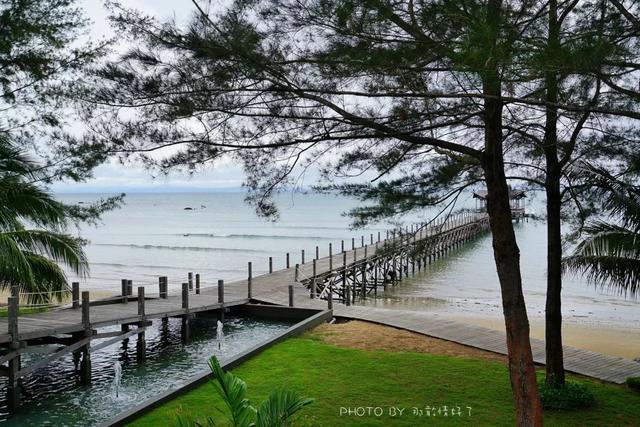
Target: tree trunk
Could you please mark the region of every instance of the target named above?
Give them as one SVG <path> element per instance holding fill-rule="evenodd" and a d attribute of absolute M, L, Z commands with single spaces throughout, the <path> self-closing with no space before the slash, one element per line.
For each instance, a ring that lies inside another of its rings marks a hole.
<path fill-rule="evenodd" d="M 545 181 L 547 220 L 547 284 L 545 338 L 546 354 L 546 384 L 560 386 L 565 382 L 562 341 L 562 321 L 561 304 L 562 272 L 561 268 L 562 256 L 561 227 L 560 213 L 561 205 L 560 180 L 560 167 L 558 157 L 558 144 L 557 129 L 558 113 L 556 108 L 549 106 L 546 110 L 544 149 L 546 164 L 546 183 Z M 546 99 L 549 104 L 556 104 L 558 100 L 558 79 L 553 60 L 560 52 L 559 37 L 559 26 L 557 18 L 557 0 L 550 0 L 549 7 L 548 63 L 549 69 L 545 74 L 546 92 Z"/>
<path fill-rule="evenodd" d="M 518 426 L 542 426 L 542 409 L 537 387 L 537 383 L 529 336 L 529 325 L 523 293 L 520 266 L 520 256 L 512 221 L 508 186 L 505 174 L 503 152 L 502 119 L 502 109 L 500 73 L 494 56 L 496 52 L 495 46 L 500 29 L 502 4 L 500 0 L 489 0 L 487 10 L 487 22 L 493 33 L 490 48 L 493 48 L 483 73 L 483 91 L 486 96 L 484 103 L 485 141 L 485 150 L 482 163 L 487 187 L 487 209 L 489 216 L 495 262 L 500 284 L 506 331 L 510 379 L 515 401 L 517 422 Z"/>

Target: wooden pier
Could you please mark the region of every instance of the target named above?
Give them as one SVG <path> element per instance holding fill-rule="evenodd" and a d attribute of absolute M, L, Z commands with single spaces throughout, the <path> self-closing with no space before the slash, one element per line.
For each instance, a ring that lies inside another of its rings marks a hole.
<path fill-rule="evenodd" d="M 220 280 L 214 285 L 202 287 L 201 275 L 189 273 L 179 290 L 169 286 L 168 277 L 159 277 L 157 287 L 137 287 L 137 295 L 133 295 L 133 283 L 123 278 L 119 297 L 91 302 L 89 292 L 81 292 L 78 285 L 74 283 L 72 303 L 67 307 L 36 314 L 18 315 L 20 295 L 15 294 L 9 298 L 9 316 L 0 320 L 0 345 L 4 349 L 0 355 L 0 374 L 8 377 L 8 403 L 11 410 L 20 404 L 20 379 L 71 352 L 82 383 L 91 383 L 91 353 L 135 336 L 138 361 L 145 360 L 145 331 L 152 319 L 182 318 L 181 334 L 184 341 L 189 341 L 189 321 L 200 312 L 216 312 L 221 319 L 229 307 L 255 302 L 320 309 L 333 308 L 336 315 L 375 321 L 498 352 L 504 352 L 504 333 L 482 330 L 453 322 L 443 326 L 436 319 L 401 310 L 383 310 L 356 304 L 398 284 L 403 278 L 418 274 L 434 261 L 480 235 L 489 232 L 488 216 L 481 212 L 463 212 L 428 224 L 415 224 L 410 227 L 361 237 L 346 243 L 342 240 L 340 252 L 328 245 L 328 256 L 322 257 L 317 246 L 310 259 L 305 259 L 304 249 L 300 253 L 299 262 L 294 263 L 289 253 L 280 260 L 269 257 L 267 263 L 269 273 L 254 277 L 252 263 L 248 262 L 247 279 L 226 283 Z M 566 361 L 568 370 L 604 379 L 618 382 L 623 377 L 640 374 L 640 364 L 574 349 L 568 349 Z M 45 358 L 28 366 L 22 366 L 21 355 L 26 348 L 45 344 L 57 344 Z M 120 325 L 120 331 L 101 332 L 100 328 Z M 588 369 L 577 362 L 589 353 Z M 471 344 L 461 338 L 478 336 Z M 518 212 L 514 220 L 522 219 Z"/>

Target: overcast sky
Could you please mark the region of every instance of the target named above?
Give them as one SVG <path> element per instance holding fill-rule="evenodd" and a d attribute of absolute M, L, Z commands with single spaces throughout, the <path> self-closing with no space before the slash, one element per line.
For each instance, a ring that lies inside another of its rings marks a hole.
<path fill-rule="evenodd" d="M 114 161 L 99 167 L 95 172 L 95 178 L 85 183 L 56 183 L 53 187 L 56 192 L 114 192 L 123 191 L 127 192 L 138 191 L 199 191 L 234 188 L 240 187 L 243 180 L 243 172 L 239 166 L 231 164 L 220 165 L 191 177 L 184 175 L 175 175 L 153 179 L 151 175 L 141 167 L 130 165 L 124 166 Z M 122 4 L 162 18 L 174 18 L 178 23 L 185 22 L 190 16 L 193 11 L 193 6 L 190 0 L 121 0 Z M 91 31 L 91 39 L 97 39 L 114 36 L 107 19 L 108 14 L 103 5 L 103 0 L 80 0 L 80 4 L 84 9 L 87 16 L 92 20 Z M 217 3 L 212 1 L 212 5 Z"/>

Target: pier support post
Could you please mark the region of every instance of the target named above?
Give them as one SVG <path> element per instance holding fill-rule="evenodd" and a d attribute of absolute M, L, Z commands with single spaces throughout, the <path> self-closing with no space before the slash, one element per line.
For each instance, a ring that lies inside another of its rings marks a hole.
<path fill-rule="evenodd" d="M 77 310 L 80 306 L 80 297 L 79 282 L 72 282 L 72 308 Z"/>
<path fill-rule="evenodd" d="M 131 280 L 127 280 L 127 297 L 129 297 L 133 295 L 133 281 Z M 128 298 L 127 299 L 128 301 Z"/>
<path fill-rule="evenodd" d="M 199 273 L 195 275 L 195 290 L 196 294 L 200 294 L 200 290 L 201 284 L 200 274 Z"/>
<path fill-rule="evenodd" d="M 18 375 L 20 367 L 21 358 L 20 353 L 8 361 L 8 382 L 7 399 L 8 411 L 15 412 L 20 405 L 20 396 L 21 392 L 20 381 Z M 8 351 L 18 350 L 20 346 L 18 331 L 19 301 L 19 296 L 12 296 L 8 298 L 8 332 L 11 337 L 10 350 Z M 12 286 L 12 295 L 17 294 L 17 286 Z"/>
<path fill-rule="evenodd" d="M 366 258 L 365 261 L 362 266 L 362 298 L 365 299 L 366 299 L 367 289 L 366 270 Z"/>
<path fill-rule="evenodd" d="M 252 262 L 248 262 L 248 275 L 247 284 L 248 290 L 248 298 L 251 299 L 252 297 Z"/>
<path fill-rule="evenodd" d="M 182 308 L 185 312 L 181 319 L 181 334 L 182 342 L 186 343 L 190 341 L 190 328 L 189 321 L 190 323 L 189 302 L 189 292 L 188 283 L 182 283 Z"/>
<path fill-rule="evenodd" d="M 158 278 L 159 294 L 159 298 L 161 299 L 165 299 L 167 298 L 165 284 L 166 277 L 164 276 L 159 276 Z"/>
<path fill-rule="evenodd" d="M 315 278 L 317 274 L 317 259 L 314 259 L 312 265 L 312 273 L 313 271 L 312 277 Z"/>
<path fill-rule="evenodd" d="M 289 284 L 288 287 L 288 299 L 289 307 L 294 307 L 294 288 L 293 284 Z"/>
<path fill-rule="evenodd" d="M 332 254 L 333 256 L 332 249 L 332 243 L 329 243 L 329 270 L 332 271 L 333 269 L 333 265 Z"/>
<path fill-rule="evenodd" d="M 128 287 L 128 283 L 127 279 L 122 279 L 121 282 L 121 290 L 122 302 L 126 304 L 127 303 L 128 303 L 127 291 Z"/>
<path fill-rule="evenodd" d="M 351 305 L 351 299 L 350 290 L 349 286 L 345 286 L 344 290 L 345 302 L 346 305 L 349 306 Z"/>
<path fill-rule="evenodd" d="M 355 264 L 353 264 L 351 269 L 352 271 L 352 301 L 355 302 L 356 300 L 356 287 L 357 269 Z"/>
<path fill-rule="evenodd" d="M 140 321 L 138 324 L 138 328 L 144 327 L 146 318 L 145 311 L 145 288 L 141 285 L 138 289 L 138 316 L 140 316 Z M 145 360 L 146 352 L 146 347 L 145 332 L 140 332 L 137 339 L 136 352 L 138 362 Z"/>
<path fill-rule="evenodd" d="M 327 308 L 330 310 L 334 309 L 333 308 L 333 285 L 330 285 L 329 288 L 329 294 L 327 300 Z"/>
<path fill-rule="evenodd" d="M 218 279 L 218 301 L 221 305 L 219 312 L 219 319 L 220 321 L 224 321 L 224 280 L 220 279 L 219 281 Z"/>
<path fill-rule="evenodd" d="M 86 343 L 81 349 L 82 359 L 80 367 L 81 381 L 82 385 L 90 385 L 92 380 L 91 375 L 91 366 L 90 343 Z M 92 335 L 90 319 L 90 295 L 88 291 L 84 291 L 82 294 L 82 322 L 84 329 L 84 336 L 88 337 Z M 127 286 L 129 282 L 127 281 Z"/>

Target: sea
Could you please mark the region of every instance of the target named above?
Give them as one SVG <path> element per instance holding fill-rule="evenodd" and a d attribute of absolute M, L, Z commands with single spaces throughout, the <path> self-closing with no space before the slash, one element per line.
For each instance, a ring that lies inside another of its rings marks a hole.
<path fill-rule="evenodd" d="M 310 193 L 281 193 L 276 200 L 280 215 L 277 221 L 261 218 L 244 200 L 245 194 L 241 192 L 201 193 L 129 193 L 123 206 L 105 214 L 98 226 L 83 226 L 69 231 L 87 240 L 86 252 L 91 265 L 88 277 L 69 279 L 80 281 L 82 290 L 119 293 L 121 279 L 131 279 L 135 286 L 149 286 L 156 290 L 159 276 L 168 276 L 170 288 L 179 288 L 189 272 L 200 273 L 203 287 L 216 285 L 218 279 L 229 281 L 247 278 L 247 262 L 252 261 L 254 276 L 267 272 L 269 257 L 273 257 L 274 269 L 284 268 L 288 252 L 293 265 L 300 261 L 304 249 L 307 261 L 313 257 L 317 245 L 321 257 L 327 255 L 330 242 L 337 253 L 343 239 L 348 249 L 354 237 L 358 246 L 363 236 L 367 242 L 395 226 L 428 221 L 438 210 L 427 210 L 361 229 L 351 229 L 351 220 L 345 213 L 362 204 L 358 200 L 340 196 Z M 487 233 L 433 264 L 428 270 L 366 303 L 389 308 L 398 307 L 442 313 L 501 315 L 500 291 L 494 261 L 490 235 Z M 566 321 L 584 322 L 620 328 L 637 327 L 640 301 L 618 293 L 613 289 L 595 287 L 579 276 L 566 275 L 563 285 L 563 316 Z M 521 265 L 525 297 L 530 317 L 544 316 L 546 278 L 546 232 L 543 220 L 530 219 L 514 225 L 521 254 Z M 63 202 L 86 204 L 109 195 L 103 194 L 58 194 Z M 470 193 L 461 198 L 460 207 L 474 207 Z M 542 212 L 540 200 L 527 206 L 528 212 Z"/>

